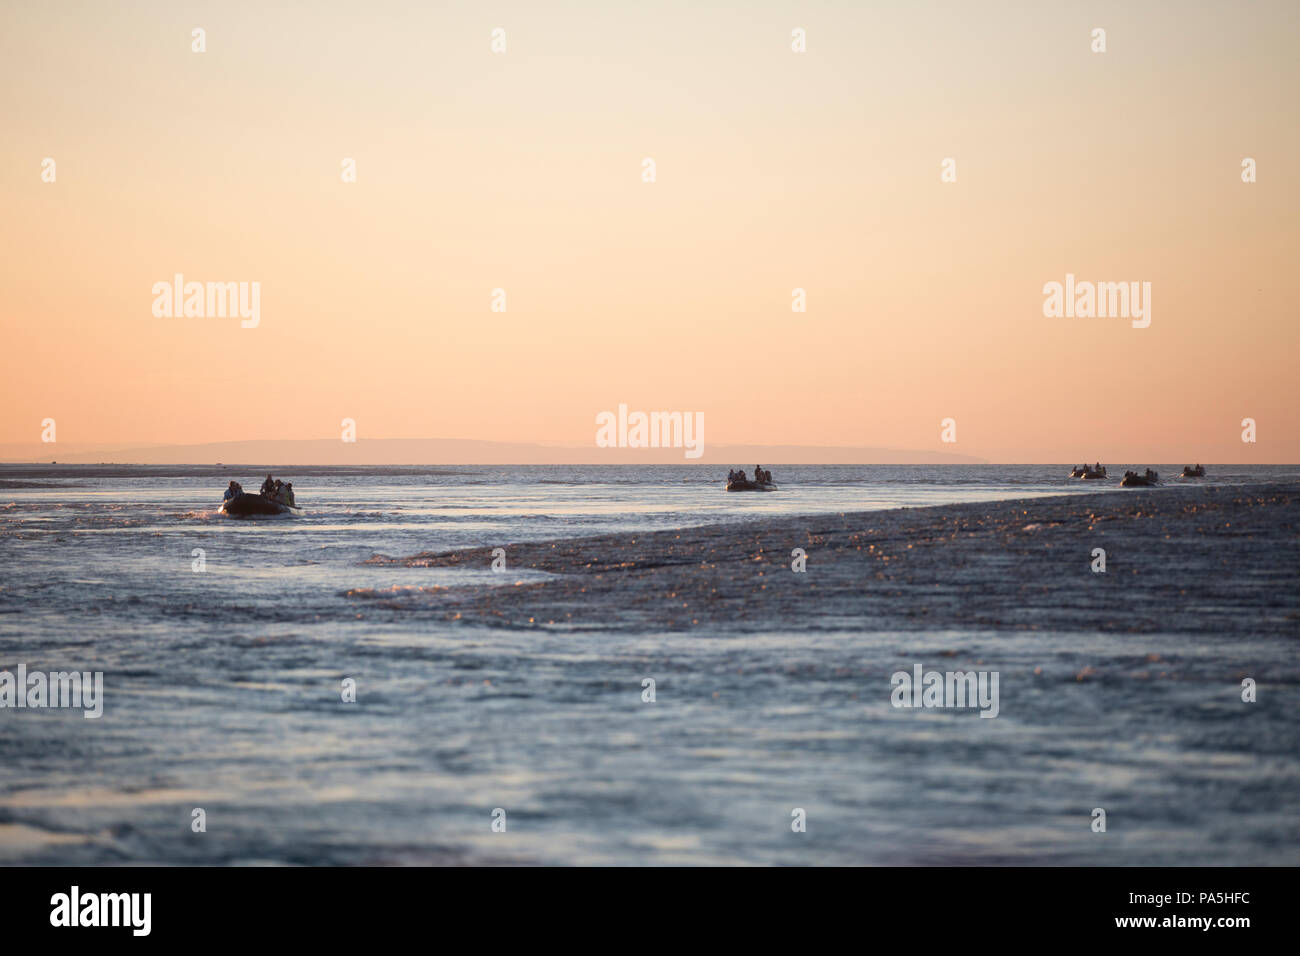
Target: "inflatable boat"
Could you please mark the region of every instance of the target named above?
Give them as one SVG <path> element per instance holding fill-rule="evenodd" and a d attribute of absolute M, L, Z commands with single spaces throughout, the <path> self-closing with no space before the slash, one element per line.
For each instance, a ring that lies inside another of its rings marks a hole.
<path fill-rule="evenodd" d="M 733 480 L 726 483 L 725 490 L 730 492 L 739 491 L 768 491 L 777 490 L 776 484 L 769 482 L 756 482 L 748 480 Z"/>
<path fill-rule="evenodd" d="M 1148 487 L 1156 485 L 1158 481 L 1158 473 L 1152 472 L 1142 475 L 1131 472 L 1128 472 L 1121 481 L 1121 487 Z"/>
<path fill-rule="evenodd" d="M 293 513 L 294 509 L 288 506 L 259 495 L 244 492 L 239 494 L 223 503 L 221 510 L 225 515 L 238 517 L 257 516 L 268 516 Z"/>

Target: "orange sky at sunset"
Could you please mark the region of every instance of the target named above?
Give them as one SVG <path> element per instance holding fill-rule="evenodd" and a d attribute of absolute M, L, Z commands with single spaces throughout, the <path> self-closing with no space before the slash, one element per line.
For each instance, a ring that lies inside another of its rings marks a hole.
<path fill-rule="evenodd" d="M 1039 4 L 693 3 L 135 3 L 46 3 L 0 8 L 4 208 L 0 444 L 39 444 L 43 419 L 56 419 L 60 443 L 160 444 L 338 437 L 342 418 L 355 419 L 360 439 L 435 437 L 593 445 L 597 412 L 628 406 L 703 412 L 712 444 L 868 446 L 945 451 L 1003 461 L 1300 462 L 1296 257 L 1300 4 Z M 1126 318 L 1044 318 L 1042 286 L 1070 274 L 1081 280 L 1152 283 L 1152 323 L 1138 330 Z M 154 318 L 152 286 L 178 272 L 195 281 L 260 282 L 260 324 L 246 330 L 237 317 Z M 956 419 L 958 443 L 940 444 L 940 420 Z M 791 29 L 807 30 L 807 53 L 791 52 Z M 1257 420 L 1258 443 L 1240 441 L 1244 417 Z M 1242 158 L 1257 160 L 1258 182 L 1242 183 Z M 1106 29 L 1107 52 L 1090 51 L 1092 28 Z M 807 290 L 807 312 L 791 312 L 792 289 Z M 206 53 L 191 52 L 192 28 L 206 30 Z M 956 182 L 940 182 L 943 158 L 956 159 Z M 356 159 L 357 182 L 341 181 L 343 158 Z M 642 182 L 642 158 L 655 159 L 657 182 Z M 507 312 L 490 311 L 494 288 L 506 290 Z M 506 52 L 489 49 L 495 27 L 506 30 Z M 56 181 L 42 182 L 43 158 L 56 160 Z"/>

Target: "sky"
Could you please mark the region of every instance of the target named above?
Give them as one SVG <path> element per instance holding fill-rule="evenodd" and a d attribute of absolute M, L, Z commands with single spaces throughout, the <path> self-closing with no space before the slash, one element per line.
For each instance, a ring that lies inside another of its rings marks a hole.
<path fill-rule="evenodd" d="M 1005 462 L 1124 460 L 1300 463 L 1297 305 L 1300 3 L 557 2 L 75 3 L 48 0 L 0 5 L 0 181 L 4 195 L 0 281 L 0 443 L 38 443 L 50 418 L 61 442 L 147 445 L 338 438 L 350 418 L 360 439 L 448 438 L 593 446 L 598 414 L 618 407 L 703 413 L 713 444 L 876 446 L 949 452 Z M 238 316 L 156 317 L 153 287 L 180 272 L 187 281 L 260 283 L 258 325 L 244 329 Z M 1045 283 L 1076 280 L 1151 283 L 1151 320 L 1044 316 Z M 1256 160 L 1256 182 L 1241 181 L 1244 158 Z M 792 311 L 793 289 L 805 290 L 806 312 Z M 1255 443 L 1242 442 L 1244 418 L 1255 420 Z M 343 181 L 343 160 L 355 160 L 356 182 Z M 804 30 L 806 52 L 793 52 L 793 30 Z"/>

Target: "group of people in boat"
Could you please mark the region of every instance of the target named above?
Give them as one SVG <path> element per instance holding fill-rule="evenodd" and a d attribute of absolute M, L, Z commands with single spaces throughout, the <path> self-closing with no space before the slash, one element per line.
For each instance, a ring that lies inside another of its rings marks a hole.
<path fill-rule="evenodd" d="M 1071 473 L 1071 477 L 1090 478 L 1106 477 L 1106 469 L 1098 462 L 1091 467 L 1087 466 L 1086 463 L 1074 468 Z"/>
<path fill-rule="evenodd" d="M 295 507 L 296 503 L 291 483 L 282 482 L 268 474 L 260 489 L 260 496 L 270 501 L 290 507 Z M 229 501 L 244 493 L 241 485 L 232 479 L 222 501 Z"/>
<path fill-rule="evenodd" d="M 1134 484 L 1155 484 L 1158 480 L 1158 473 L 1147 467 L 1144 473 L 1140 474 L 1132 470 L 1126 471 L 1122 483 L 1126 482 Z"/>
<path fill-rule="evenodd" d="M 756 465 L 754 469 L 754 475 L 753 482 L 757 484 L 768 484 L 772 483 L 772 477 L 770 472 L 763 469 L 760 465 Z M 744 482 L 749 480 L 744 470 L 730 470 L 728 476 L 728 482 Z"/>

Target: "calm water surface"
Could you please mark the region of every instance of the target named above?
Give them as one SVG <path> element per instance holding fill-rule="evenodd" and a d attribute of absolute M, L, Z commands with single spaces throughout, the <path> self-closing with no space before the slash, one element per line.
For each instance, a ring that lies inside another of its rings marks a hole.
<path fill-rule="evenodd" d="M 780 493 L 724 494 L 724 470 L 695 467 L 471 467 L 288 470 L 304 514 L 272 520 L 229 520 L 216 511 L 229 477 L 255 489 L 262 475 L 206 470 L 0 466 L 0 669 L 104 671 L 104 717 L 85 721 L 78 710 L 0 711 L 0 862 L 111 863 L 781 863 L 996 862 L 1210 864 L 1299 862 L 1295 709 L 1260 701 L 1262 720 L 1247 731 L 1222 718 L 1234 701 L 1211 689 L 1243 654 L 1296 668 L 1295 641 L 1226 648 L 1174 634 L 1144 636 L 1140 650 L 1100 635 L 978 631 L 917 633 L 648 633 L 621 626 L 617 607 L 603 630 L 494 628 L 391 613 L 373 621 L 351 589 L 420 586 L 499 587 L 531 573 L 366 566 L 369 556 L 810 514 L 1121 489 L 1063 478 L 1069 466 L 773 466 Z M 1064 681 L 1021 692 L 1015 710 L 990 721 L 967 713 L 894 711 L 878 671 L 954 650 L 1013 675 L 1039 667 L 1068 676 L 1084 662 L 1159 652 L 1180 674 L 1134 699 L 1126 687 Z M 1297 479 L 1300 467 L 1210 466 L 1212 483 Z M 1096 805 L 1112 813 L 1110 833 L 1079 836 Z M 790 833 L 791 808 L 808 811 L 808 833 Z M 641 679 L 656 676 L 658 701 L 641 703 Z M 340 702 L 342 678 L 357 680 L 358 703 Z M 508 833 L 491 833 L 491 811 L 507 810 Z M 193 808 L 207 811 L 207 833 L 190 832 Z M 1172 479 L 1182 465 L 1154 466 Z"/>

